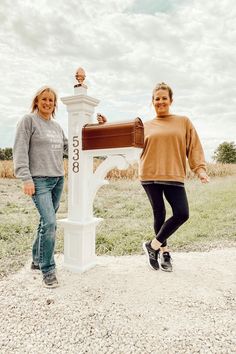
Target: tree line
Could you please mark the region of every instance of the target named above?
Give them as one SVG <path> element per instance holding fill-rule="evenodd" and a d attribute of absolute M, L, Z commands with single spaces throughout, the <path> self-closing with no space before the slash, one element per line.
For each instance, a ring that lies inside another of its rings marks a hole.
<path fill-rule="evenodd" d="M 0 148 L 0 160 L 12 160 L 13 156 L 13 153 L 12 148 L 8 148 L 9 147 L 5 148 Z"/>
<path fill-rule="evenodd" d="M 222 163 L 235 164 L 236 162 L 236 144 L 233 142 L 223 142 L 218 146 L 214 152 L 213 159 L 214 161 L 218 163 Z M 12 160 L 13 158 L 13 152 L 11 147 L 6 147 L 8 148 L 0 148 L 0 160 Z"/>

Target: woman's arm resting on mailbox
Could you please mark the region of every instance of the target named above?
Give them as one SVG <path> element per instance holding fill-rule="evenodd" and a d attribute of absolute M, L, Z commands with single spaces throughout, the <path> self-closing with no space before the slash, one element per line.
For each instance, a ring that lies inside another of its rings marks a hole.
<path fill-rule="evenodd" d="M 97 120 L 99 124 L 103 124 L 107 122 L 107 118 L 103 115 L 99 113 L 97 113 Z"/>

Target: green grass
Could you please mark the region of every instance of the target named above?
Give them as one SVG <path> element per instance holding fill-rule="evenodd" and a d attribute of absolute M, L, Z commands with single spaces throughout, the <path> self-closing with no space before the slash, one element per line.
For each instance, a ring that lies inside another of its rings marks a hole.
<path fill-rule="evenodd" d="M 169 247 L 175 251 L 183 251 L 208 250 L 214 248 L 236 246 L 236 176 L 215 178 L 207 185 L 203 185 L 197 180 L 187 180 L 186 187 L 190 208 L 190 218 L 169 240 Z M 138 181 L 124 180 L 110 181 L 109 185 L 103 187 L 99 190 L 94 203 L 94 215 L 105 219 L 97 227 L 96 251 L 98 255 L 108 255 L 142 254 L 141 241 L 153 238 L 153 220 L 151 207 L 143 189 Z M 26 261 L 30 257 L 33 238 L 37 227 L 38 216 L 31 199 L 23 194 L 21 188 L 21 182 L 13 179 L 0 179 L 0 276 L 4 276 L 19 269 Z M 63 252 L 63 228 L 58 225 L 56 252 Z M 67 217 L 66 193 L 64 192 L 58 215 L 58 219 Z M 167 217 L 172 213 L 167 205 Z"/>
<path fill-rule="evenodd" d="M 202 185 L 198 180 L 193 180 L 187 181 L 186 186 L 189 201 L 190 211 L 190 218 L 169 240 L 170 248 L 175 251 L 187 251 L 206 250 L 217 247 L 225 247 L 236 246 L 236 175 L 231 177 L 217 178 L 212 179 L 208 185 Z M 144 239 L 153 239 L 153 219 L 151 207 L 144 191 L 138 181 L 119 181 L 115 182 L 111 182 L 109 186 L 102 187 L 99 192 L 94 204 L 99 213 L 99 217 L 104 217 L 104 221 L 99 226 L 97 232 L 97 253 L 101 254 L 105 253 L 113 255 L 134 254 L 140 254 L 141 250 L 140 245 Z M 170 207 L 167 204 L 167 217 L 171 215 Z"/>

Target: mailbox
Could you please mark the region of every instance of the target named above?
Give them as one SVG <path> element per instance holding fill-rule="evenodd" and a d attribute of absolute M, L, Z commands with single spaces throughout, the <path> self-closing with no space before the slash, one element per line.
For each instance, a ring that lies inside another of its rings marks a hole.
<path fill-rule="evenodd" d="M 143 148 L 144 144 L 144 129 L 143 122 L 139 117 L 129 121 L 122 121 L 114 123 L 94 124 L 87 124 L 83 126 L 82 131 L 82 150 L 106 149 L 113 148 L 132 147 Z"/>

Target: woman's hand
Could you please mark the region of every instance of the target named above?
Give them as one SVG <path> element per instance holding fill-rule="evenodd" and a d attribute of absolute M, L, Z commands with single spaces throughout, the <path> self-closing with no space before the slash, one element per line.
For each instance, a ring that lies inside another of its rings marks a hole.
<path fill-rule="evenodd" d="M 203 172 L 199 174 L 199 178 L 201 182 L 205 184 L 209 182 L 210 180 L 209 176 L 205 173 Z"/>
<path fill-rule="evenodd" d="M 99 113 L 97 113 L 97 120 L 99 124 L 103 124 L 107 122 L 107 118 L 103 115 Z"/>
<path fill-rule="evenodd" d="M 23 192 L 27 195 L 31 196 L 35 194 L 35 186 L 33 182 L 26 182 L 25 184 L 24 182 L 23 188 Z"/>

